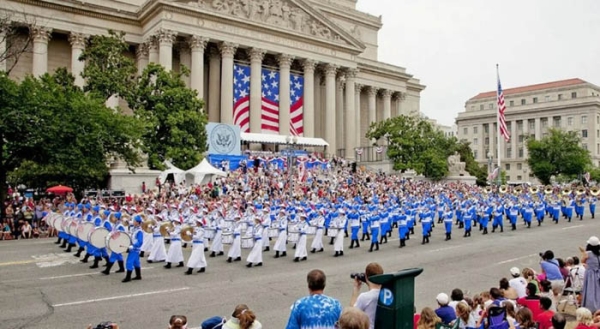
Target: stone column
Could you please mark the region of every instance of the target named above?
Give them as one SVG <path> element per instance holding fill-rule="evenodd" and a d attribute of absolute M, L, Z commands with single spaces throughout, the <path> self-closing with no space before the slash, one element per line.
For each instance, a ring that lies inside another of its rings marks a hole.
<path fill-rule="evenodd" d="M 87 38 L 84 34 L 78 33 L 71 33 L 69 36 L 69 41 L 71 45 L 72 49 L 71 54 L 71 72 L 75 78 L 74 84 L 79 87 L 83 87 L 84 81 L 82 74 L 85 66 L 85 62 L 79 60 L 79 56 L 80 57 L 85 47 L 86 38 Z"/>
<path fill-rule="evenodd" d="M 159 62 L 159 54 L 157 38 L 155 36 L 151 36 L 153 37 L 148 38 L 146 42 L 148 48 L 149 58 L 149 63 L 153 63 L 158 64 Z"/>
<path fill-rule="evenodd" d="M 370 126 L 372 123 L 377 121 L 376 104 L 376 100 L 378 89 L 374 87 L 370 86 L 367 91 L 368 93 L 368 125 Z"/>
<path fill-rule="evenodd" d="M 526 141 L 529 136 L 529 121 L 528 119 L 524 119 L 523 121 L 522 119 L 523 124 L 523 128 L 522 132 L 523 138 L 523 144 L 522 142 L 521 146 L 523 149 L 523 158 L 524 160 L 528 159 L 528 150 L 526 146 Z M 526 167 L 528 163 L 524 163 L 524 167 Z"/>
<path fill-rule="evenodd" d="M 356 69 L 349 69 L 346 73 L 346 81 L 345 104 L 345 111 L 344 115 L 345 123 L 345 157 L 351 160 L 355 160 L 355 149 L 357 146 L 356 142 L 357 140 L 356 117 L 355 94 Z"/>
<path fill-rule="evenodd" d="M 48 69 L 48 43 L 51 36 L 51 29 L 34 27 L 31 30 L 33 41 L 33 59 L 32 72 L 33 76 L 37 77 L 47 73 Z"/>
<path fill-rule="evenodd" d="M 355 84 L 355 117 L 356 135 L 355 146 L 360 148 L 361 144 L 362 134 L 361 119 L 361 92 L 363 88 L 364 87 L 360 84 Z"/>
<path fill-rule="evenodd" d="M 512 159 L 516 159 L 518 158 L 518 154 L 517 143 L 518 138 L 516 126 L 517 126 L 517 122 L 518 121 L 514 120 L 511 123 L 511 137 L 510 141 L 512 152 L 511 157 Z"/>
<path fill-rule="evenodd" d="M 5 32 L 1 31 L 0 32 L 0 54 L 5 54 L 7 49 L 6 42 L 6 40 L 7 36 Z M 0 71 L 6 71 L 6 59 L 2 60 L 0 60 Z"/>
<path fill-rule="evenodd" d="M 336 135 L 336 78 L 337 66 L 330 64 L 325 65 L 326 103 L 325 109 L 326 113 L 325 128 L 324 127 L 325 135 L 325 140 L 329 143 L 328 152 L 333 157 L 337 152 Z"/>
<path fill-rule="evenodd" d="M 149 54 L 148 45 L 145 43 L 141 43 L 143 44 L 139 44 L 136 48 L 136 60 L 138 75 L 141 75 L 148 64 L 149 62 Z"/>
<path fill-rule="evenodd" d="M 541 119 L 539 118 L 535 118 L 535 128 L 534 132 L 535 134 L 535 138 L 536 140 L 540 140 L 541 138 Z"/>
<path fill-rule="evenodd" d="M 184 82 L 186 86 L 186 87 L 191 88 L 191 69 L 192 63 L 191 54 L 191 50 L 187 45 L 183 44 L 182 44 L 179 50 L 180 59 L 179 63 L 180 67 L 180 72 L 182 72 L 181 67 L 184 66 L 189 70 L 190 70 L 190 75 L 186 76 L 182 76 L 181 78 Z"/>
<path fill-rule="evenodd" d="M 386 120 L 391 118 L 391 97 L 394 91 L 388 90 L 387 89 L 382 91 L 383 101 L 383 120 Z"/>
<path fill-rule="evenodd" d="M 405 98 L 405 94 L 401 92 L 398 92 L 394 94 L 395 105 L 395 114 L 394 112 L 393 116 L 399 116 L 403 115 L 402 110 L 402 102 Z"/>
<path fill-rule="evenodd" d="M 221 110 L 220 114 L 221 118 L 221 123 L 229 124 L 233 124 L 233 79 L 234 55 L 239 45 L 228 42 L 221 43 L 219 48 L 222 56 L 221 75 Z"/>
<path fill-rule="evenodd" d="M 160 65 L 164 67 L 168 71 L 172 71 L 172 62 L 173 42 L 175 41 L 176 33 L 172 31 L 164 29 L 159 30 L 157 35 L 159 43 L 159 57 Z"/>
<path fill-rule="evenodd" d="M 487 160 L 487 154 L 485 151 L 486 148 L 485 143 L 484 125 L 479 123 L 478 128 L 478 132 L 477 136 L 480 141 L 479 145 L 477 147 L 478 152 L 477 157 L 475 160 Z"/>
<path fill-rule="evenodd" d="M 282 135 L 291 135 L 291 119 L 290 108 L 291 104 L 290 93 L 290 70 L 294 57 L 286 54 L 280 54 L 277 59 L 279 64 L 280 72 L 279 97 L 279 133 Z"/>
<path fill-rule="evenodd" d="M 209 122 L 220 122 L 220 99 L 221 69 L 221 58 L 218 49 L 214 48 L 210 48 L 209 55 L 209 84 L 208 97 L 208 114 Z"/>
<path fill-rule="evenodd" d="M 345 76 L 342 72 L 338 77 L 336 84 L 337 87 L 335 96 L 336 98 L 336 118 L 335 122 L 336 136 L 336 143 L 338 148 L 344 147 L 344 92 L 345 80 Z M 327 129 L 330 127 L 328 125 Z M 337 155 L 337 149 L 336 152 Z"/>
<path fill-rule="evenodd" d="M 304 136 L 309 137 L 315 137 L 315 72 L 316 62 L 308 59 L 303 61 L 304 77 L 304 98 L 303 103 L 304 111 L 303 116 Z"/>
<path fill-rule="evenodd" d="M 191 51 L 190 84 L 191 89 L 197 90 L 198 98 L 204 99 L 204 52 L 209 38 L 198 36 L 192 36 L 188 41 Z"/>
<path fill-rule="evenodd" d="M 250 87 L 250 133 L 262 133 L 262 128 L 261 102 L 262 94 L 262 62 L 266 53 L 265 49 L 251 48 L 248 52 L 251 62 Z"/>

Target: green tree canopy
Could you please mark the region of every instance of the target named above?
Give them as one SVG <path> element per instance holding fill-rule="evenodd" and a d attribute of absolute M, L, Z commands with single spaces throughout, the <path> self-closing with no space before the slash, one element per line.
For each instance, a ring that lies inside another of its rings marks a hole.
<path fill-rule="evenodd" d="M 207 148 L 207 137 L 205 127 L 207 123 L 207 117 L 202 110 L 203 102 L 197 98 L 197 92 L 186 87 L 181 78 L 183 74 L 187 74 L 185 67 L 182 73 L 168 72 L 161 66 L 150 63 L 139 78 L 127 101 L 136 116 L 147 122 L 147 126 L 142 139 L 143 149 L 149 156 L 148 167 L 162 169 L 164 160 L 170 159 L 175 166 L 184 169 L 189 169 L 198 164 Z"/>
<path fill-rule="evenodd" d="M 581 146 L 581 139 L 576 132 L 569 132 L 558 129 L 550 129 L 547 136 L 540 140 L 528 139 L 527 144 L 529 155 L 528 164 L 531 169 L 533 174 L 544 184 L 549 184 L 551 176 L 560 174 L 575 177 L 585 171 L 591 164 L 590 153 Z"/>
<path fill-rule="evenodd" d="M 11 80 L 4 74 L 0 74 L 0 141 L 3 150 L 1 158 L 0 176 L 3 193 L 6 189 L 4 185 L 9 172 L 11 179 L 32 187 L 45 187 L 58 183 L 71 185 L 76 188 L 94 187 L 100 185 L 108 173 L 107 161 L 112 155 L 116 155 L 131 166 L 139 165 L 139 156 L 136 150 L 142 127 L 135 118 L 126 116 L 104 105 L 105 100 L 84 92 L 81 88 L 74 85 L 74 77 L 64 69 L 59 69 L 53 74 L 46 74 L 40 78 L 27 77 L 20 83 Z"/>

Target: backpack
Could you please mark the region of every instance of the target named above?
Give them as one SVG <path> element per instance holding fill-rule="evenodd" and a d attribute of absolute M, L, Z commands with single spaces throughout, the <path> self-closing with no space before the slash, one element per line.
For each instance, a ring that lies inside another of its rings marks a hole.
<path fill-rule="evenodd" d="M 507 313 L 505 308 L 501 307 L 493 306 L 488 309 L 487 322 L 487 329 L 509 329 L 510 326 L 507 319 Z"/>
<path fill-rule="evenodd" d="M 222 329 L 223 326 L 226 322 L 226 318 L 219 316 L 215 316 L 208 319 L 207 319 L 201 323 L 201 329 Z"/>

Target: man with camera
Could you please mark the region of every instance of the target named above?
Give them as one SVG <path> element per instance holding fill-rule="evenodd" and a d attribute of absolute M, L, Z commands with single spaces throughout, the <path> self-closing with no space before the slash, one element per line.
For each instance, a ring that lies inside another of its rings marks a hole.
<path fill-rule="evenodd" d="M 380 264 L 373 262 L 367 265 L 364 273 L 355 273 L 351 274 L 351 278 L 354 279 L 353 292 L 350 305 L 357 308 L 368 314 L 370 322 L 370 329 L 374 329 L 375 318 L 377 306 L 381 285 L 375 284 L 368 280 L 370 277 L 383 274 L 383 270 Z M 365 283 L 369 288 L 368 292 L 360 293 L 362 283 Z"/>

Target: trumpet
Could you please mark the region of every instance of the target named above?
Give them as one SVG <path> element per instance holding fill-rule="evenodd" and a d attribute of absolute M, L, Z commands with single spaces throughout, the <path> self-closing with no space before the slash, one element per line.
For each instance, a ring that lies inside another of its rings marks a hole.
<path fill-rule="evenodd" d="M 590 188 L 590 194 L 593 196 L 598 196 L 600 193 L 600 188 L 597 186 L 593 186 L 595 187 Z"/>
<path fill-rule="evenodd" d="M 584 186 L 578 186 L 577 190 L 576 191 L 576 195 L 579 196 L 584 195 L 586 192 L 586 190 Z"/>
<path fill-rule="evenodd" d="M 544 193 L 548 195 L 553 193 L 553 187 L 551 185 L 547 185 L 544 190 Z"/>

